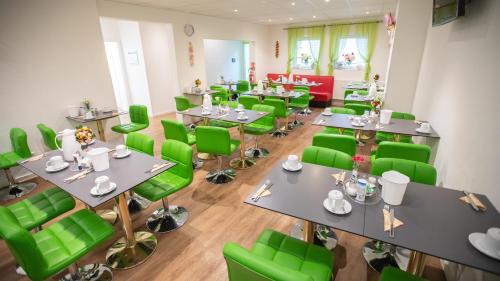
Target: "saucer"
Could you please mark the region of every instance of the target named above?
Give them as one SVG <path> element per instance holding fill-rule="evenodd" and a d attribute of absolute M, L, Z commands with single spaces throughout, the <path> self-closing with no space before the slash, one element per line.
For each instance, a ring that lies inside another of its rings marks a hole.
<path fill-rule="evenodd" d="M 45 170 L 50 173 L 58 172 L 63 170 L 67 168 L 70 164 L 68 162 L 64 162 L 64 164 L 59 167 L 46 167 L 46 169 Z"/>
<path fill-rule="evenodd" d="M 236 112 L 241 112 L 245 111 L 244 107 L 243 109 L 239 109 L 237 108 L 233 110 Z"/>
<path fill-rule="evenodd" d="M 416 128 L 416 131 L 423 134 L 431 134 L 431 131 L 424 131 L 420 129 L 422 128 Z"/>
<path fill-rule="evenodd" d="M 350 188 L 351 184 L 355 184 L 353 182 L 349 181 L 345 183 L 345 190 L 348 195 L 352 196 L 356 196 L 356 193 L 357 187 L 355 187 L 352 189 Z M 374 189 L 373 187 L 373 191 L 369 192 L 367 191 L 365 195 L 367 197 L 369 197 L 376 193 L 375 187 Z M 352 190 L 354 190 L 354 192 L 348 192 Z"/>
<path fill-rule="evenodd" d="M 108 194 L 112 192 L 116 189 L 117 186 L 116 183 L 112 182 L 110 182 L 110 186 L 109 189 L 104 192 L 103 191 L 99 191 L 97 190 L 97 186 L 93 186 L 91 190 L 90 189 L 90 194 L 94 196 L 102 196 Z"/>
<path fill-rule="evenodd" d="M 209 112 L 203 112 L 202 110 L 201 115 L 207 116 L 205 115 L 210 115 L 213 113 Z"/>
<path fill-rule="evenodd" d="M 237 117 L 237 120 L 241 120 L 241 121 L 249 119 L 248 118 L 248 116 L 245 116 L 241 118 L 239 117 Z"/>
<path fill-rule="evenodd" d="M 112 156 L 116 159 L 121 159 L 127 157 L 131 154 L 131 150 L 127 150 L 127 152 L 121 155 L 118 155 L 117 152 L 113 153 Z"/>
<path fill-rule="evenodd" d="M 351 125 L 355 127 L 363 127 L 367 124 L 365 123 L 359 123 L 351 122 Z"/>
<path fill-rule="evenodd" d="M 289 167 L 288 166 L 286 161 L 282 163 L 283 170 L 284 169 L 288 171 L 294 172 L 299 171 L 302 169 L 303 165 L 300 163 L 298 163 L 298 167 L 294 169 L 293 169 Z"/>
<path fill-rule="evenodd" d="M 325 116 L 331 116 L 334 114 L 331 112 L 327 112 L 323 111 L 321 114 Z"/>
<path fill-rule="evenodd" d="M 326 198 L 323 202 L 323 204 L 324 208 L 328 210 L 330 212 L 338 215 L 342 215 L 350 213 L 352 210 L 352 206 L 347 200 L 343 199 L 344 201 L 344 203 L 343 210 L 337 212 L 333 210 L 328 198 Z"/>
<path fill-rule="evenodd" d="M 500 252 L 495 253 L 493 250 L 485 248 L 484 244 L 483 246 L 483 241 L 486 235 L 485 233 L 481 233 L 477 232 L 475 233 L 471 233 L 468 237 L 469 242 L 478 250 L 484 254 L 490 257 L 495 259 L 500 260 Z"/>

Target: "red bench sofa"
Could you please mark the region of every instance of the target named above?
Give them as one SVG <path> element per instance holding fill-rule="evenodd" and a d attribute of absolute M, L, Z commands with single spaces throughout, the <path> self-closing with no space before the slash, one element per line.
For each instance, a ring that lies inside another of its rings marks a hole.
<path fill-rule="evenodd" d="M 314 99 L 310 103 L 311 106 L 322 107 L 326 107 L 330 106 L 333 97 L 334 83 L 334 78 L 335 77 L 331 76 L 309 75 L 293 74 L 295 80 L 298 77 L 303 78 L 307 78 L 309 82 L 313 81 L 321 84 L 320 86 L 310 87 L 310 94 L 314 96 Z M 285 74 L 268 73 L 267 76 L 268 79 L 277 80 L 281 74 L 285 77 L 289 75 Z"/>

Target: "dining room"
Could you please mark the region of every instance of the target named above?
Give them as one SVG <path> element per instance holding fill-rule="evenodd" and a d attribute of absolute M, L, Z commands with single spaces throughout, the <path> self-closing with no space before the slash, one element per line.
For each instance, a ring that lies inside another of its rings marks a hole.
<path fill-rule="evenodd" d="M 190 0 L 0 0 L 0 268 L 1 280 L 239 280 L 436 281 L 500 281 L 500 193 L 498 189 L 500 148 L 493 143 L 500 138 L 498 96 L 491 86 L 498 75 L 500 32 L 500 2 L 493 0 L 271 0 L 260 1 Z"/>

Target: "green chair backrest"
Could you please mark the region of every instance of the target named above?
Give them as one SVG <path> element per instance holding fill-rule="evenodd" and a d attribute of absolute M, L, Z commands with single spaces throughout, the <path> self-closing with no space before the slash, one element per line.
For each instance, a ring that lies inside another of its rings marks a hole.
<path fill-rule="evenodd" d="M 151 137 L 147 135 L 140 133 L 136 132 L 132 132 L 127 135 L 126 143 L 127 147 L 133 150 L 140 152 L 142 152 L 149 155 L 154 156 L 154 139 Z"/>
<path fill-rule="evenodd" d="M 27 158 L 31 156 L 32 154 L 27 142 L 27 135 L 25 131 L 23 129 L 19 128 L 12 128 L 10 131 L 10 137 L 12 149 L 16 154 L 23 158 Z"/>
<path fill-rule="evenodd" d="M 131 122 L 141 124 L 145 124 L 149 126 L 149 119 L 148 114 L 147 107 L 143 105 L 130 105 L 129 108 L 129 114 Z"/>
<path fill-rule="evenodd" d="M 229 156 L 231 153 L 231 144 L 229 131 L 225 128 L 220 127 L 204 126 L 197 126 L 195 130 L 196 137 L 197 141 L 196 147 L 198 152 L 207 153 L 218 155 L 224 155 Z"/>
<path fill-rule="evenodd" d="M 309 86 L 294 86 L 293 89 L 294 91 L 301 90 L 307 90 L 309 92 L 310 90 Z"/>
<path fill-rule="evenodd" d="M 259 98 L 255 96 L 249 96 L 243 95 L 238 98 L 238 102 L 243 105 L 245 109 L 252 109 L 253 106 L 260 103 Z"/>
<path fill-rule="evenodd" d="M 313 136 L 312 146 L 324 147 L 335 150 L 344 152 L 353 157 L 356 153 L 356 139 L 352 136 L 344 135 L 330 134 L 318 133 Z"/>
<path fill-rule="evenodd" d="M 42 136 L 44 143 L 49 149 L 53 150 L 58 149 L 56 143 L 55 137 L 56 135 L 55 131 L 50 128 L 44 124 L 41 123 L 37 125 L 37 126 Z"/>
<path fill-rule="evenodd" d="M 293 103 L 304 104 L 309 104 L 309 100 L 310 94 L 308 89 L 300 89 L 302 88 L 296 89 L 294 86 L 294 92 L 299 92 L 303 93 L 303 95 L 297 98 L 291 98 L 291 102 Z"/>
<path fill-rule="evenodd" d="M 371 166 L 371 174 L 378 176 L 387 171 L 394 170 L 406 175 L 410 178 L 410 181 L 423 184 L 432 185 L 436 184 L 437 175 L 437 171 L 432 165 L 425 163 L 403 159 L 389 158 L 378 158 Z"/>
<path fill-rule="evenodd" d="M 218 85 L 213 85 L 209 87 L 211 88 L 210 89 L 218 92 L 212 94 L 211 97 L 212 97 L 212 101 L 214 102 L 216 101 L 216 97 L 220 97 L 220 101 L 226 101 L 229 99 L 228 96 L 228 91 L 225 87 Z"/>
<path fill-rule="evenodd" d="M 333 107 L 332 106 L 331 111 L 332 113 L 341 114 L 347 114 L 356 115 L 356 111 L 352 109 L 347 108 Z"/>
<path fill-rule="evenodd" d="M 339 151 L 323 147 L 309 146 L 304 149 L 302 156 L 302 162 L 320 165 L 339 169 L 352 170 L 353 164 L 352 158 L 349 154 Z"/>
<path fill-rule="evenodd" d="M 6 243 L 17 262 L 25 271 L 30 278 L 35 281 L 44 280 L 49 277 L 46 273 L 48 265 L 42 257 L 40 250 L 36 244 L 34 239 L 30 233 L 20 225 L 13 213 L 7 208 L 3 206 L 0 206 L 0 236 Z"/>
<path fill-rule="evenodd" d="M 162 147 L 162 159 L 176 163 L 177 165 L 168 170 L 172 173 L 190 181 L 188 182 L 191 183 L 193 179 L 192 147 L 185 143 L 172 139 L 168 139 L 163 142 Z"/>
<path fill-rule="evenodd" d="M 405 159 L 424 163 L 428 163 L 430 158 L 431 152 L 431 148 L 427 145 L 396 142 L 387 141 L 383 141 L 378 145 L 375 156 L 376 159 L 383 158 L 392 158 Z"/>
<path fill-rule="evenodd" d="M 275 108 L 271 106 L 267 105 L 259 104 L 255 104 L 251 109 L 255 111 L 266 112 L 270 113 L 252 123 L 257 124 L 268 126 L 274 126 L 275 122 L 275 116 L 274 114 Z"/>
<path fill-rule="evenodd" d="M 190 108 L 191 107 L 191 103 L 187 97 L 181 96 L 176 96 L 174 97 L 176 105 L 176 110 L 179 111 L 184 111 Z"/>
<path fill-rule="evenodd" d="M 368 90 L 359 90 L 351 89 L 347 89 L 346 91 L 345 89 L 344 96 L 345 99 L 348 95 L 353 94 L 354 91 L 357 91 L 358 93 L 358 95 L 365 96 L 369 95 L 368 94 Z"/>
<path fill-rule="evenodd" d="M 181 123 L 173 120 L 167 119 L 163 120 L 161 120 L 162 126 L 163 126 L 165 139 L 171 139 L 183 142 L 184 143 L 188 144 L 188 133 L 186 127 Z"/>
<path fill-rule="evenodd" d="M 392 112 L 391 117 L 391 118 L 398 119 L 410 120 L 414 120 L 416 119 L 414 115 L 409 113 L 401 112 Z"/>
<path fill-rule="evenodd" d="M 358 104 L 348 103 L 343 106 L 346 108 L 351 109 L 355 111 L 356 113 L 356 115 L 363 115 L 365 111 L 369 111 L 373 108 L 369 105 L 363 104 Z"/>
<path fill-rule="evenodd" d="M 250 89 L 250 85 L 249 81 L 244 80 L 240 80 L 237 82 L 236 89 L 238 91 L 249 91 Z"/>
<path fill-rule="evenodd" d="M 283 100 L 279 99 L 269 99 L 266 97 L 263 102 L 264 105 L 268 105 L 274 107 L 274 115 L 279 118 L 285 118 L 286 116 L 287 109 Z"/>

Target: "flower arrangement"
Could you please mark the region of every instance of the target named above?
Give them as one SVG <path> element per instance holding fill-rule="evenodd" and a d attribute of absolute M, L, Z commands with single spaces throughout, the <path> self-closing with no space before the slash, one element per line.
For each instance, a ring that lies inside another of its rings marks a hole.
<path fill-rule="evenodd" d="M 353 52 L 352 53 L 348 54 L 350 53 L 344 54 L 342 55 L 346 64 L 350 65 L 356 58 Z"/>
<path fill-rule="evenodd" d="M 303 64 L 309 64 L 309 60 L 311 59 L 311 56 L 305 53 L 302 53 L 300 57 Z"/>
<path fill-rule="evenodd" d="M 377 114 L 380 110 L 383 102 L 381 97 L 377 97 L 375 98 L 371 101 L 371 105 L 373 109 Z"/>
<path fill-rule="evenodd" d="M 196 79 L 194 82 L 196 87 L 200 87 L 202 83 L 200 79 Z"/>
<path fill-rule="evenodd" d="M 79 125 L 81 126 L 76 127 L 75 136 L 76 140 L 81 144 L 90 144 L 95 136 L 91 129 L 86 126 L 85 126 Z"/>
<path fill-rule="evenodd" d="M 356 177 L 356 179 L 358 174 L 358 170 L 359 168 L 361 163 L 364 162 L 364 157 L 360 155 L 356 155 L 352 157 L 353 163 L 353 167 L 352 176 Z"/>
<path fill-rule="evenodd" d="M 90 111 L 90 102 L 86 97 L 82 102 L 82 103 L 84 107 L 85 111 Z"/>

